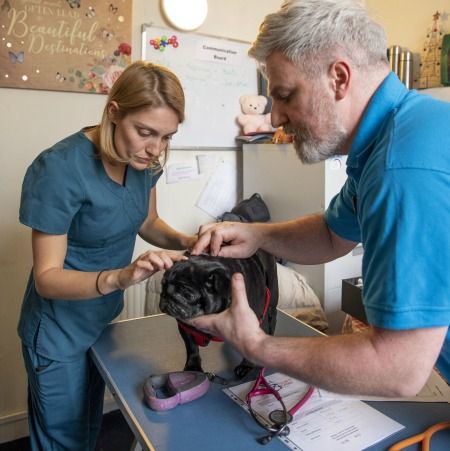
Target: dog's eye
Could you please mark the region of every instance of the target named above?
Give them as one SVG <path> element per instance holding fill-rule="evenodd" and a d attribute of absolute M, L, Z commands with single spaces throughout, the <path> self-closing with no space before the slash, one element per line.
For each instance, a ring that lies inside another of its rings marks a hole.
<path fill-rule="evenodd" d="M 209 275 L 205 282 L 208 288 L 211 288 L 215 286 L 216 282 L 216 278 L 214 274 L 215 273 L 213 273 Z"/>

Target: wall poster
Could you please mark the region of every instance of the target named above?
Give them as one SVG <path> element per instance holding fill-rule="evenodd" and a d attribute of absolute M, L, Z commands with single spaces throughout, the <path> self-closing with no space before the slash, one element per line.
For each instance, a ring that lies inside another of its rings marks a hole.
<path fill-rule="evenodd" d="M 132 0 L 0 0 L 0 87 L 82 92 L 87 93 L 107 93 L 117 77 L 131 61 L 131 18 Z"/>

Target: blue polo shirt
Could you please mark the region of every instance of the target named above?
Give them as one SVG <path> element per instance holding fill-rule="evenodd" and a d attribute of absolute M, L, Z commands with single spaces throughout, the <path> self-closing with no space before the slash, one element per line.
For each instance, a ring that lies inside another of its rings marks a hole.
<path fill-rule="evenodd" d="M 377 327 L 397 330 L 449 326 L 450 320 L 450 104 L 407 89 L 392 72 L 374 94 L 363 116 L 347 160 L 348 179 L 339 194 L 333 199 L 325 213 L 325 219 L 330 228 L 342 238 L 363 243 L 364 251 L 362 273 L 364 282 L 363 301 L 369 323 Z M 450 332 L 449 330 L 436 366 L 450 383 Z"/>
<path fill-rule="evenodd" d="M 81 131 L 70 136 L 41 153 L 28 168 L 23 184 L 20 208 L 20 221 L 31 228 L 45 233 L 59 235 L 67 234 L 67 251 L 64 263 L 64 269 L 91 272 L 107 269 L 115 269 L 127 266 L 131 261 L 137 233 L 148 214 L 150 193 L 161 172 L 155 174 L 149 170 L 138 171 L 128 166 L 125 185 L 120 185 L 109 178 L 100 159 L 96 157 L 94 144 Z M 19 335 L 26 346 L 33 348 L 35 352 L 51 360 L 71 361 L 87 351 L 111 320 L 119 314 L 123 306 L 123 292 L 119 290 L 97 298 L 81 300 L 50 299 L 40 296 L 36 290 L 33 275 L 31 271 L 24 297 L 18 328 Z"/>

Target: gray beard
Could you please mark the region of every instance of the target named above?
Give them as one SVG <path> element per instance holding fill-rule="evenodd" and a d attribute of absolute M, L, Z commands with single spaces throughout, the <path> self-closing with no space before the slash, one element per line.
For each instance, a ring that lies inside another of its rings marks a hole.
<path fill-rule="evenodd" d="M 295 139 L 293 144 L 299 159 L 305 164 L 313 164 L 327 159 L 335 155 L 342 154 L 342 150 L 347 139 L 348 133 L 343 127 L 336 124 L 335 127 L 334 133 L 331 133 L 332 137 L 325 141 L 319 141 L 317 138 L 313 137 L 309 131 L 300 132 L 297 130 L 294 131 Z"/>
<path fill-rule="evenodd" d="M 312 99 L 311 109 L 318 115 L 321 115 L 327 128 L 327 136 L 324 138 L 320 138 L 313 134 L 311 128 L 307 127 L 297 128 L 287 125 L 285 128 L 286 133 L 291 133 L 295 135 L 294 147 L 299 158 L 304 164 L 313 164 L 327 159 L 335 155 L 342 154 L 346 142 L 348 138 L 348 132 L 339 121 L 336 114 L 327 98 L 323 98 L 319 91 Z"/>

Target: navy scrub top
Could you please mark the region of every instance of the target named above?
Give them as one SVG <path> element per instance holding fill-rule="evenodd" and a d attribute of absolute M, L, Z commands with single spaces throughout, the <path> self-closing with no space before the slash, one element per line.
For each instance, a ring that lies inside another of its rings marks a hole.
<path fill-rule="evenodd" d="M 126 267 L 131 261 L 137 233 L 148 214 L 150 192 L 161 174 L 149 170 L 137 171 L 129 166 L 127 170 L 126 183 L 122 186 L 109 178 L 100 159 L 96 157 L 96 149 L 92 142 L 81 131 L 66 138 L 40 154 L 27 170 L 23 183 L 20 210 L 20 222 L 36 230 L 50 234 L 67 234 L 68 240 L 64 268 L 88 272 Z M 52 360 L 67 361 L 75 359 L 87 351 L 97 339 L 107 324 L 119 314 L 123 306 L 123 293 L 120 289 L 105 296 L 79 301 L 43 298 L 36 292 L 33 275 L 31 271 L 24 297 L 18 328 L 18 333 L 25 345 L 31 347 L 39 354 Z"/>

